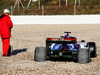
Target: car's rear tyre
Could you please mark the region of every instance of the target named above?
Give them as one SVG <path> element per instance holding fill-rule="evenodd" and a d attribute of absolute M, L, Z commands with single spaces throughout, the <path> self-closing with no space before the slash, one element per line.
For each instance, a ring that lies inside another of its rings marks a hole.
<path fill-rule="evenodd" d="M 92 57 L 96 57 L 97 56 L 96 47 L 96 43 L 94 42 L 88 42 L 87 45 L 89 47 L 90 51 L 90 56 Z"/>
<path fill-rule="evenodd" d="M 80 48 L 78 51 L 77 58 L 77 62 L 83 64 L 90 62 L 91 58 L 90 60 L 90 50 L 86 48 Z"/>
<path fill-rule="evenodd" d="M 46 47 L 36 47 L 34 55 L 34 60 L 37 61 L 46 61 L 47 59 L 47 51 Z"/>

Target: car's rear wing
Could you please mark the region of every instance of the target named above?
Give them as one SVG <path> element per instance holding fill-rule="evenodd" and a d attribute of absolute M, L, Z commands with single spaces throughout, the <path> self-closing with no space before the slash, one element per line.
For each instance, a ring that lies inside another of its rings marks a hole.
<path fill-rule="evenodd" d="M 49 43 L 61 43 L 72 44 L 70 43 L 74 44 L 72 43 L 77 43 L 77 39 L 75 37 L 67 38 L 51 38 L 47 37 L 46 42 Z"/>

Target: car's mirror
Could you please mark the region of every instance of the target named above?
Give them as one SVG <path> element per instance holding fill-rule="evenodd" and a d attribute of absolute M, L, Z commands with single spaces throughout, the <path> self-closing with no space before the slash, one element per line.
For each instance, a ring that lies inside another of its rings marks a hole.
<path fill-rule="evenodd" d="M 85 42 L 85 40 L 81 40 L 81 42 Z"/>

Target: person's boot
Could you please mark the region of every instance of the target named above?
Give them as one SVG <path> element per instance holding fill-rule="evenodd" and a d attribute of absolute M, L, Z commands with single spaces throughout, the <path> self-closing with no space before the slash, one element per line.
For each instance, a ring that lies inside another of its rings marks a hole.
<path fill-rule="evenodd" d="M 5 54 L 1 56 L 3 56 L 3 57 L 7 55 Z"/>
<path fill-rule="evenodd" d="M 4 55 L 1 56 L 6 57 L 7 57 L 11 55 L 4 54 Z"/>

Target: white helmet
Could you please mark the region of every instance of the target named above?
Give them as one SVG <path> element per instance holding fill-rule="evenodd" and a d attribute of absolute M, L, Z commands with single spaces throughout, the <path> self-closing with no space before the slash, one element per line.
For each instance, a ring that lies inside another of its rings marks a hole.
<path fill-rule="evenodd" d="M 3 13 L 10 13 L 9 9 L 4 9 Z"/>

